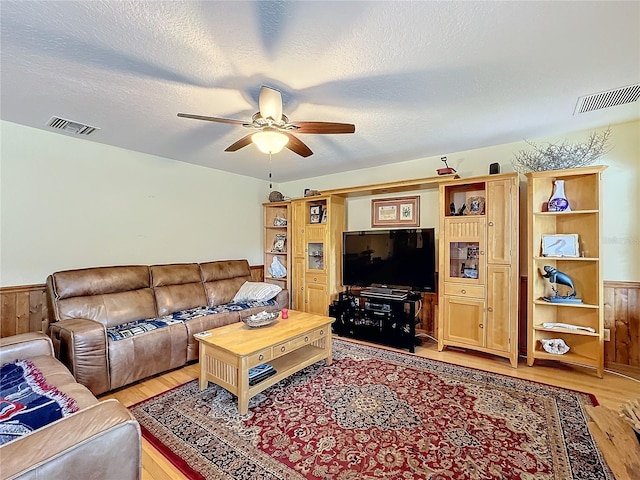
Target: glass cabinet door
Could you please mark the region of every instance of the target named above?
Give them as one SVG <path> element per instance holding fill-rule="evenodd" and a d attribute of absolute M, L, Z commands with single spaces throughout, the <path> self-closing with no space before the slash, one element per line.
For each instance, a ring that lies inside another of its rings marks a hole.
<path fill-rule="evenodd" d="M 485 217 L 447 217 L 444 222 L 445 232 L 444 255 L 445 281 L 449 281 L 480 284 L 484 283 L 486 262 L 485 253 Z"/>
<path fill-rule="evenodd" d="M 450 242 L 449 245 L 450 250 L 449 255 L 450 260 L 449 267 L 449 276 L 455 278 L 461 278 L 478 280 L 479 274 L 479 262 L 480 242 Z"/>
<path fill-rule="evenodd" d="M 324 270 L 324 244 L 321 242 L 309 242 L 307 245 L 307 259 L 308 257 L 307 266 L 307 270 Z"/>

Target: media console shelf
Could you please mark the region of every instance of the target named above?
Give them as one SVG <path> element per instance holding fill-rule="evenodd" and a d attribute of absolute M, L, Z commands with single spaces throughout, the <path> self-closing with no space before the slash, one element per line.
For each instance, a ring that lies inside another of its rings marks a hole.
<path fill-rule="evenodd" d="M 330 306 L 329 316 L 337 318 L 333 325 L 333 332 L 338 335 L 359 339 L 403 349 L 408 349 L 411 353 L 415 353 L 416 332 L 415 331 L 417 308 L 421 296 L 415 294 L 399 295 L 395 298 L 379 296 L 374 292 L 369 295 L 365 290 L 354 290 L 339 293 L 339 299 Z"/>

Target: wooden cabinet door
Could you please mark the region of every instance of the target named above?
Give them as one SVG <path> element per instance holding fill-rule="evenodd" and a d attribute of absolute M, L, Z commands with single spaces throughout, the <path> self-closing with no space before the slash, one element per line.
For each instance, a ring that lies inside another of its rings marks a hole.
<path fill-rule="evenodd" d="M 305 228 L 306 224 L 305 219 L 306 207 L 304 201 L 294 201 L 292 204 L 292 215 L 293 227 L 291 231 L 293 239 L 292 252 L 293 256 L 304 256 Z"/>
<path fill-rule="evenodd" d="M 446 340 L 463 344 L 478 346 L 483 346 L 484 342 L 484 329 L 485 303 L 483 299 L 467 298 L 451 296 L 444 296 L 443 314 L 444 316 L 444 335 Z"/>
<path fill-rule="evenodd" d="M 510 179 L 504 179 L 500 180 L 490 181 L 486 182 L 487 228 L 487 263 L 508 264 L 512 263 L 512 237 L 518 234 L 513 230 L 518 228 L 518 223 L 514 224 L 512 210 L 518 207 L 513 203 L 518 201 L 517 195 L 512 196 L 512 185 L 513 181 Z"/>
<path fill-rule="evenodd" d="M 305 311 L 305 300 L 304 293 L 305 289 L 304 280 L 304 256 L 294 257 L 292 266 L 293 272 L 292 280 L 291 297 L 292 307 L 294 310 Z"/>
<path fill-rule="evenodd" d="M 306 283 L 305 288 L 306 306 L 305 311 L 311 313 L 328 316 L 329 300 L 328 293 L 326 284 Z"/>
<path fill-rule="evenodd" d="M 510 352 L 511 320 L 511 307 L 513 302 L 511 288 L 511 267 L 503 265 L 487 265 L 487 319 L 485 328 L 486 342 L 486 348 L 506 352 Z M 512 333 L 516 336 L 516 331 Z"/>

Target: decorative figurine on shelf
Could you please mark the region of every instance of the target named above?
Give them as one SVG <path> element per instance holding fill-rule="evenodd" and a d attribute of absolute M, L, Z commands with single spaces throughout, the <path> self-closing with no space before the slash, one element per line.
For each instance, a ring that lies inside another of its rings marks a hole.
<path fill-rule="evenodd" d="M 540 341 L 544 350 L 549 353 L 553 354 L 560 355 L 564 354 L 568 352 L 570 348 L 563 339 L 541 339 Z"/>
<path fill-rule="evenodd" d="M 454 173 L 456 173 L 456 170 L 448 166 L 447 162 L 447 158 L 448 157 L 444 156 L 440 158 L 443 163 L 444 163 L 446 168 L 443 168 L 437 169 L 437 174 L 440 175 L 446 175 Z"/>
<path fill-rule="evenodd" d="M 270 274 L 273 278 L 282 278 L 286 277 L 287 272 L 285 267 L 281 264 L 277 256 L 274 256 L 272 262 L 271 266 L 268 270 Z"/>
<path fill-rule="evenodd" d="M 576 297 L 577 293 L 570 277 L 566 274 L 557 270 L 554 266 L 544 266 L 544 275 L 541 271 L 540 273 L 543 277 L 548 279 L 551 284 L 557 283 L 558 284 L 568 286 L 571 290 L 571 292 L 565 295 L 560 295 L 558 289 L 551 285 L 551 288 L 556 295 L 542 298 L 544 300 L 551 303 L 582 303 L 581 299 Z"/>
<path fill-rule="evenodd" d="M 456 216 L 456 210 L 455 203 L 451 202 L 449 207 L 450 211 L 450 215 L 454 216 L 455 214 Z"/>

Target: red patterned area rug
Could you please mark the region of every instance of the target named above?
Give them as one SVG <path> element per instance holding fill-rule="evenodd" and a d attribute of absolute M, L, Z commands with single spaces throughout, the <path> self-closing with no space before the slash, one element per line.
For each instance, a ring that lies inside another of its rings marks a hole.
<path fill-rule="evenodd" d="M 350 480 L 387 479 L 399 480 L 436 479 L 521 479 L 525 480 L 614 479 L 588 430 L 584 406 L 598 403 L 590 395 L 372 347 L 334 338 L 334 362 L 330 367 L 320 362 L 264 391 L 251 400 L 248 415 L 238 415 L 236 398 L 215 384 L 201 392 L 193 381 L 133 406 L 131 410 L 142 426 L 144 436 L 190 479 L 321 479 Z"/>

